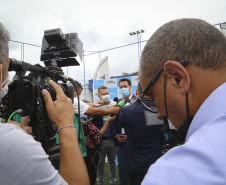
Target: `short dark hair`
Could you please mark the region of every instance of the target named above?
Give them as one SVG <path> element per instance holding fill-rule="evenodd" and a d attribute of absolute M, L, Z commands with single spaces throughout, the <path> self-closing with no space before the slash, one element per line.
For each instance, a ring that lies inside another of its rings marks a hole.
<path fill-rule="evenodd" d="M 126 78 L 122 78 L 119 80 L 119 84 L 120 86 L 120 82 L 127 81 L 129 86 L 131 85 L 131 83 L 130 79 Z"/>
<path fill-rule="evenodd" d="M 80 87 L 83 91 L 83 88 L 81 84 L 82 83 L 77 82 L 79 81 L 74 80 L 74 82 L 76 83 L 78 90 Z"/>

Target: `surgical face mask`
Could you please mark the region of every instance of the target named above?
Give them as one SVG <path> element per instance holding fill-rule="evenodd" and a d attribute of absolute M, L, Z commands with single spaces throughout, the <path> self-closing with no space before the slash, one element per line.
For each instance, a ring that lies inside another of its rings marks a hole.
<path fill-rule="evenodd" d="M 105 95 L 101 96 L 101 97 L 104 102 L 108 104 L 109 102 L 110 104 L 110 95 Z"/>
<path fill-rule="evenodd" d="M 124 97 L 128 97 L 130 94 L 129 88 L 122 88 L 120 91 L 121 95 Z"/>
<path fill-rule="evenodd" d="M 9 82 L 8 79 L 8 75 L 4 82 L 1 83 L 1 85 L 2 87 L 5 83 L 5 85 L 1 91 L 0 92 L 0 99 L 2 99 L 8 92 L 8 86 Z M 1 81 L 2 79 L 2 68 L 1 70 Z"/>

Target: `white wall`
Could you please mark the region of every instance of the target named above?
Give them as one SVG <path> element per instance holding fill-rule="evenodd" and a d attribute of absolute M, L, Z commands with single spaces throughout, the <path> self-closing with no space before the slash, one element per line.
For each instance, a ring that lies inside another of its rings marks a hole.
<path fill-rule="evenodd" d="M 93 102 L 93 94 L 91 90 L 89 90 L 88 85 L 87 83 L 85 86 L 83 84 L 83 90 L 80 96 L 81 101 L 82 100 L 86 100 L 85 99 L 90 102 Z M 85 91 L 86 93 L 86 99 L 85 96 Z"/>

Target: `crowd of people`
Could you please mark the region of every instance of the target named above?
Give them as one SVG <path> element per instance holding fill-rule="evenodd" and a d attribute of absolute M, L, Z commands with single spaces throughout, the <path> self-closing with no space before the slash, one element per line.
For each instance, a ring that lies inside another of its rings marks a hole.
<path fill-rule="evenodd" d="M 49 84 L 56 90 L 56 101 L 52 100 L 50 93 L 44 88 L 42 94 L 50 121 L 57 126 L 57 144 L 60 148 L 60 157 L 51 161 L 39 142 L 35 141 L 31 130 L 26 124 L 29 118 L 15 119 L 9 123 L 0 123 L 0 167 L 0 184 L 6 185 L 17 184 L 56 184 L 104 185 L 104 176 L 106 156 L 109 163 L 110 178 L 108 184 L 117 185 L 116 175 L 117 167 L 119 171 L 119 185 L 180 184 L 226 184 L 226 172 L 223 168 L 226 164 L 226 155 L 224 135 L 226 128 L 226 97 L 226 38 L 218 29 L 203 20 L 190 18 L 185 18 L 168 22 L 159 28 L 150 38 L 146 44 L 141 56 L 139 70 L 139 81 L 135 96 L 132 92 L 131 81 L 127 78 L 120 79 L 118 84 L 122 98 L 117 101 L 116 106 L 110 103 L 109 89 L 105 86 L 98 87 L 98 96 L 101 101 L 93 102 L 83 102 L 78 97 L 83 89 L 80 83 L 75 81 L 77 88 L 74 87 L 74 101 L 67 97 L 61 87 L 50 79 Z M 4 25 L 0 24 L 0 100 L 6 95 L 8 90 L 8 76 L 9 58 L 8 43 L 10 39 L 10 35 Z M 178 146 L 174 146 L 163 155 L 162 148 L 167 131 L 172 137 L 181 142 Z M 118 161 L 118 167 L 116 163 L 116 156 Z"/>

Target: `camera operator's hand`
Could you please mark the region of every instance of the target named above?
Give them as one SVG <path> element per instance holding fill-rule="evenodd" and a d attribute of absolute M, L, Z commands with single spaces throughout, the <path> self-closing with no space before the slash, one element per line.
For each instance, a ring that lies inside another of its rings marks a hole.
<path fill-rule="evenodd" d="M 52 123 L 55 123 L 58 129 L 63 128 L 58 132 L 60 144 L 60 164 L 59 173 L 64 179 L 68 184 L 89 185 L 89 179 L 86 167 L 80 150 L 78 142 L 76 133 L 76 129 L 72 127 L 66 127 L 69 126 L 74 126 L 73 122 L 75 109 L 72 103 L 72 100 L 65 95 L 61 87 L 53 81 L 51 79 L 48 84 L 52 85 L 56 92 L 56 100 L 53 102 L 49 92 L 46 90 L 42 90 L 43 97 L 44 97 L 46 108 L 49 118 Z"/>
<path fill-rule="evenodd" d="M 51 80 L 50 79 L 49 84 L 55 89 L 56 93 L 56 100 L 53 102 L 49 92 L 46 89 L 42 90 L 42 92 L 44 99 L 48 116 L 51 122 L 55 124 L 57 124 L 56 125 L 58 129 L 64 126 L 69 125 L 73 125 L 74 113 L 75 109 L 72 103 L 72 100 L 65 95 L 62 89 L 58 84 Z"/>

